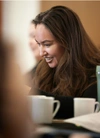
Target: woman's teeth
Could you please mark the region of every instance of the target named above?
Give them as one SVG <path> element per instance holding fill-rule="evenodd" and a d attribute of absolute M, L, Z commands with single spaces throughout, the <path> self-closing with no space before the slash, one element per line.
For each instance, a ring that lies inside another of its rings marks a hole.
<path fill-rule="evenodd" d="M 46 62 L 51 62 L 53 58 L 47 57 L 45 57 Z"/>

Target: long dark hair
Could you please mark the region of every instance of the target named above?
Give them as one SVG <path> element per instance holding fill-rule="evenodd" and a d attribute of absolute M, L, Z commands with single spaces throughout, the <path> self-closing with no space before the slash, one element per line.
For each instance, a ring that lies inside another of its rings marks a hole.
<path fill-rule="evenodd" d="M 33 20 L 36 26 L 38 24 L 42 24 L 44 25 L 50 30 L 54 37 L 61 45 L 65 50 L 65 51 L 57 67 L 55 68 L 50 68 L 44 59 L 38 66 L 36 71 L 35 84 L 39 83 L 38 84 L 39 89 L 49 92 L 61 95 L 72 96 L 81 96 L 85 89 L 86 89 L 93 84 L 96 83 L 96 77 L 95 75 L 96 65 L 100 64 L 100 52 L 99 50 L 93 43 L 86 32 L 78 16 L 75 12 L 68 8 L 63 6 L 55 6 L 48 10 L 37 15 L 35 19 Z"/>

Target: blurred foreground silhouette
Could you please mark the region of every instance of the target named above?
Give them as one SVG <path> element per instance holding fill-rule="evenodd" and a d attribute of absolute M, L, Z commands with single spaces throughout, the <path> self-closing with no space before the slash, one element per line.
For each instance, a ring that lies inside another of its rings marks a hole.
<path fill-rule="evenodd" d="M 33 123 L 31 119 L 27 104 L 27 91 L 25 87 L 24 86 L 24 81 L 21 74 L 20 70 L 16 62 L 16 60 L 14 54 L 14 47 L 12 42 L 4 41 L 3 42 L 0 38 L 0 138 L 27 138 L 31 136 L 31 132 L 33 132 L 34 126 L 33 128 Z"/>

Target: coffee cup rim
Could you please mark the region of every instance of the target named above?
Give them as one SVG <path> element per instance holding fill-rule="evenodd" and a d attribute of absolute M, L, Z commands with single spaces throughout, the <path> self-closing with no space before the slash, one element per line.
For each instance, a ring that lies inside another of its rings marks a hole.
<path fill-rule="evenodd" d="M 87 98 L 81 97 L 75 97 L 74 100 L 90 100 L 88 101 L 92 100 L 96 100 L 95 101 L 97 100 L 94 98 L 89 98 L 85 97 Z"/>

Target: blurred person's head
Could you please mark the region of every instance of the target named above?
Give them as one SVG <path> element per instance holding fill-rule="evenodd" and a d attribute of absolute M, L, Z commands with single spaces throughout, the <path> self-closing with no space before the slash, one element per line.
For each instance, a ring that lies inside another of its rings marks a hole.
<path fill-rule="evenodd" d="M 14 49 L 13 44 L 8 42 L 9 41 L 2 42 L 4 41 L 0 40 L 0 135 L 4 138 L 24 138 L 28 137 L 29 134 L 30 136 L 30 128 L 31 124 L 30 122 L 31 120 L 30 115 L 27 104 L 27 100 L 26 89 L 24 88 L 24 84 L 22 76 L 18 66 L 15 59 L 14 53 Z"/>
<path fill-rule="evenodd" d="M 29 27 L 29 45 L 32 51 L 37 62 L 41 60 L 42 58 L 40 55 L 38 46 L 34 38 L 35 34 L 35 25 L 33 20 L 32 20 Z"/>

